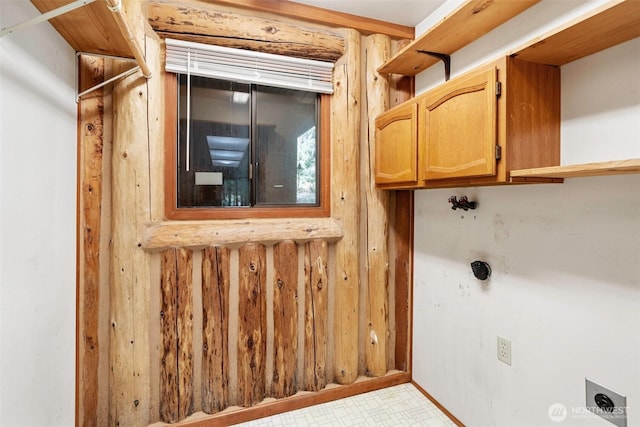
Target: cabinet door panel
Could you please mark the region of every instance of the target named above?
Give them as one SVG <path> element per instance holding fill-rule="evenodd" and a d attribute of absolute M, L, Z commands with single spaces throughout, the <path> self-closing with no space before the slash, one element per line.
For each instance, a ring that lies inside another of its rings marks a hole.
<path fill-rule="evenodd" d="M 436 179 L 488 176 L 496 174 L 496 134 L 497 120 L 496 77 L 497 73 L 495 67 L 472 74 L 465 78 L 449 82 L 428 96 L 421 105 L 423 124 L 421 139 L 421 156 L 422 160 L 421 179 L 427 180 Z"/>
<path fill-rule="evenodd" d="M 418 182 L 417 163 L 417 104 L 413 103 L 397 107 L 383 114 L 376 119 L 375 175 L 375 184 L 414 184 Z"/>

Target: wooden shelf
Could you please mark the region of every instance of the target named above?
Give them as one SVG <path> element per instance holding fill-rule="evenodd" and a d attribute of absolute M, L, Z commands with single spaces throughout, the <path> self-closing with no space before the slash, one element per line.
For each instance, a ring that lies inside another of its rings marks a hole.
<path fill-rule="evenodd" d="M 118 27 L 112 13 L 104 1 L 97 1 L 50 20 L 51 24 L 58 32 L 76 51 L 117 56 L 127 58 L 134 57 Z M 40 12 L 44 13 L 68 4 L 70 0 L 30 0 Z"/>
<path fill-rule="evenodd" d="M 571 165 L 529 169 L 513 170 L 510 174 L 512 181 L 516 182 L 534 178 L 568 178 L 598 176 L 625 174 L 636 174 L 640 173 L 640 159 L 628 159 L 626 160 L 601 162 Z"/>
<path fill-rule="evenodd" d="M 521 48 L 511 53 L 519 59 L 544 64 L 560 66 L 640 36 L 640 1 L 634 0 L 614 0 L 543 35 L 534 39 Z"/>
<path fill-rule="evenodd" d="M 427 51 L 449 55 L 477 39 L 538 2 L 539 0 L 504 1 L 468 0 L 461 6 L 403 49 L 377 69 L 379 73 L 391 73 L 409 76 L 414 76 L 440 60 L 419 51 Z"/>
<path fill-rule="evenodd" d="M 116 0 L 98 0 L 63 14 L 50 20 L 51 24 L 62 37 L 78 52 L 83 52 L 91 54 L 107 55 L 125 58 L 135 58 L 145 77 L 150 77 L 150 72 L 143 54 L 132 33 L 127 18 Z M 40 12 L 45 13 L 69 4 L 71 0 L 30 0 Z"/>

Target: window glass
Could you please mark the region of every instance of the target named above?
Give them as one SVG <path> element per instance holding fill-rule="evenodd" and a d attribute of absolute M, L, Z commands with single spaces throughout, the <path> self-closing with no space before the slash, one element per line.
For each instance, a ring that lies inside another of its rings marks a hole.
<path fill-rule="evenodd" d="M 319 153 L 317 129 L 319 95 L 309 92 L 244 84 L 193 76 L 189 86 L 185 75 L 179 75 L 178 128 L 178 176 L 177 207 L 240 207 L 263 206 L 317 206 L 319 202 Z"/>

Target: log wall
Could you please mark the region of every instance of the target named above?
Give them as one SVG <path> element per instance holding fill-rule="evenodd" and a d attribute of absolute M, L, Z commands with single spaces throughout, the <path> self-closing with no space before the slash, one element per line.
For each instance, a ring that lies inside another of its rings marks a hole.
<path fill-rule="evenodd" d="M 243 421 L 242 413 L 263 415 L 291 408 L 292 402 L 308 405 L 410 380 L 410 308 L 411 193 L 379 193 L 371 184 L 373 117 L 412 91 L 406 81 L 387 80 L 374 71 L 396 46 L 385 36 L 362 37 L 355 29 L 332 30 L 344 44 L 344 54 L 336 62 L 331 109 L 331 218 L 254 219 L 245 221 L 164 221 L 163 214 L 164 133 L 162 41 L 136 29 L 154 77 L 146 81 L 138 73 L 117 82 L 112 93 L 113 107 L 104 111 L 104 123 L 113 123 L 113 156 L 87 158 L 82 178 L 83 197 L 88 210 L 83 217 L 83 284 L 78 297 L 89 305 L 79 320 L 85 339 L 79 352 L 80 388 L 87 385 L 79 399 L 79 418 L 81 425 L 120 425 L 141 426 L 157 422 L 176 423 L 195 416 L 219 425 Z M 79 112 L 82 123 L 100 123 L 90 115 L 103 114 L 97 101 L 87 101 Z M 101 318 L 105 329 L 100 351 L 106 355 L 98 362 L 92 344 Z M 95 294 L 95 273 L 108 268 L 109 290 Z M 91 160 L 103 161 L 111 171 L 93 181 Z M 106 221 L 108 233 L 97 246 L 90 236 Z M 103 191 L 112 204 L 106 212 L 91 191 Z M 87 133 L 85 150 L 96 150 L 101 141 Z M 111 261 L 97 266 L 96 249 Z M 94 416 L 95 407 L 108 409 L 108 415 Z M 103 316 L 98 318 L 92 309 L 99 301 Z M 99 386 L 97 372 L 110 372 Z M 376 380 L 355 381 L 364 377 L 381 377 Z M 91 65 L 83 64 L 85 75 Z M 263 403 L 273 397 L 277 403 Z"/>
<path fill-rule="evenodd" d="M 250 407 L 269 397 L 280 398 L 294 395 L 298 391 L 321 391 L 332 379 L 326 370 L 326 360 L 332 353 L 328 335 L 329 318 L 327 312 L 329 245 L 326 240 L 315 240 L 299 243 L 287 240 L 268 247 L 264 244 L 248 243 L 236 248 L 213 246 L 202 249 L 171 248 L 154 255 L 160 257 L 157 288 L 161 300 L 160 311 L 152 314 L 151 328 L 158 328 L 161 343 L 157 358 L 158 370 L 159 421 L 171 423 L 181 420 L 199 411 L 212 415 L 232 406 Z M 202 378 L 201 402 L 194 401 L 193 378 Z M 298 347 L 298 318 L 303 318 L 304 337 L 301 348 Z M 271 378 L 267 378 L 267 351 L 274 354 Z M 194 358 L 194 341 L 202 342 L 202 358 Z M 236 369 L 229 369 L 232 346 L 237 356 Z M 229 319 L 231 303 L 236 303 L 237 318 Z M 236 294 L 232 296 L 230 292 L 232 280 L 237 282 Z M 193 318 L 202 318 L 202 328 L 194 326 Z M 196 257 L 202 259 L 201 268 L 196 268 L 193 261 Z M 298 253 L 304 254 L 303 263 L 298 262 Z M 201 295 L 201 305 L 195 300 L 194 295 Z M 265 309 L 271 296 L 271 310 Z M 193 311 L 196 306 L 201 307 L 199 314 Z M 267 342 L 273 342 L 272 348 L 267 350 Z M 274 277 L 270 286 L 266 277 Z M 232 267 L 231 258 L 239 261 Z M 269 250 L 273 257 L 266 257 Z"/>

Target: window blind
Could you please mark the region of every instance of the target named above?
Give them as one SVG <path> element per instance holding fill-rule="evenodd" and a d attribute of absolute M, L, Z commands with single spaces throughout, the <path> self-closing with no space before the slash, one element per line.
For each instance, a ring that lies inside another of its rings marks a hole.
<path fill-rule="evenodd" d="M 166 71 L 170 72 L 229 80 L 237 82 L 301 90 L 312 92 L 329 94 L 333 93 L 332 79 L 333 63 L 285 56 L 205 44 L 170 39 L 166 39 Z"/>

